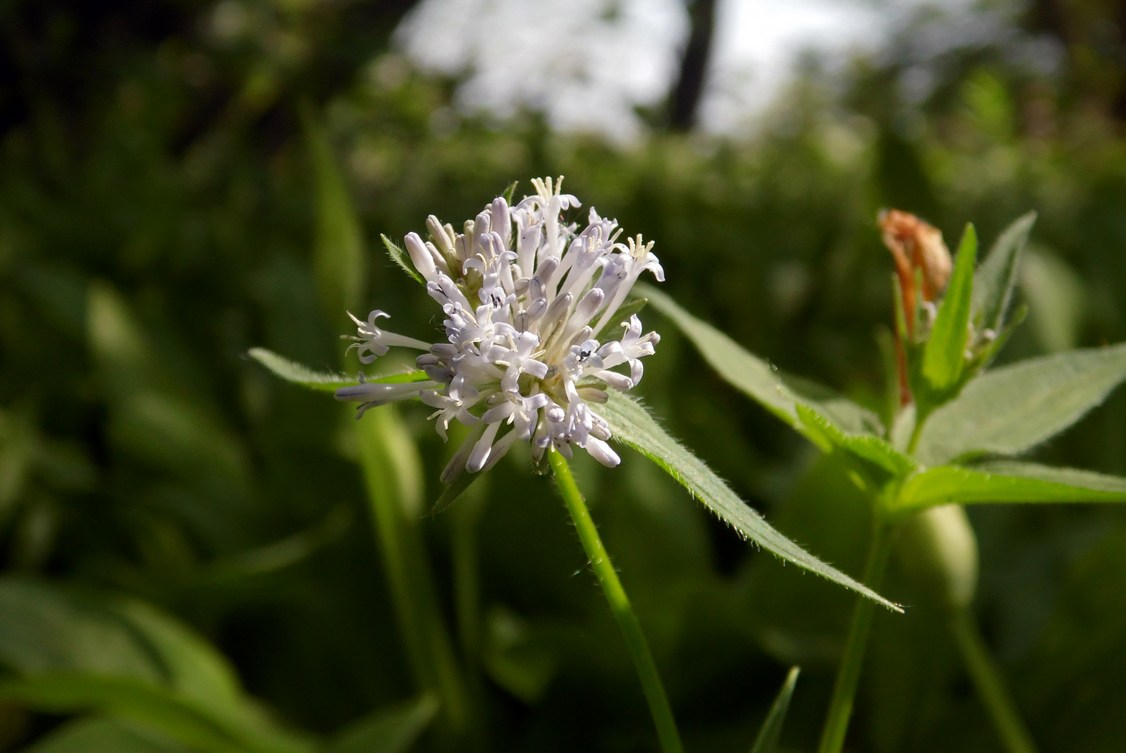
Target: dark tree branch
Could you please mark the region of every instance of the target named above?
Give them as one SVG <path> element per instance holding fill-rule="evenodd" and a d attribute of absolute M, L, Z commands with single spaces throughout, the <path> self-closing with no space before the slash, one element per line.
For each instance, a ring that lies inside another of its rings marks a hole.
<path fill-rule="evenodd" d="M 694 127 L 710 59 L 716 16 L 716 0 L 687 0 L 690 23 L 690 32 L 682 57 L 678 79 L 670 95 L 668 114 L 668 128 L 675 132 L 687 132 Z"/>

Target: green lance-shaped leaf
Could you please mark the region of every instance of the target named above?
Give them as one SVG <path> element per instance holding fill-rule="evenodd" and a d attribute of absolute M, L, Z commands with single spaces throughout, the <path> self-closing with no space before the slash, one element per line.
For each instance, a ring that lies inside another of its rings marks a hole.
<path fill-rule="evenodd" d="M 943 402 L 956 393 L 965 369 L 965 353 L 968 340 L 974 267 L 977 247 L 976 234 L 972 225 L 967 225 L 957 251 L 954 270 L 925 348 L 921 370 L 927 401 L 933 405 Z M 924 396 L 916 394 L 916 398 L 921 402 Z"/>
<path fill-rule="evenodd" d="M 798 415 L 796 405 L 807 404 L 844 432 L 882 434 L 883 430 L 875 414 L 834 393 L 826 387 L 804 379 L 784 374 L 765 361 L 753 355 L 723 333 L 687 312 L 665 294 L 649 286 L 638 286 L 642 294 L 663 314 L 679 327 L 717 373 L 731 385 L 743 392 L 797 431 L 808 437 L 805 426 Z"/>
<path fill-rule="evenodd" d="M 607 402 L 598 408 L 598 412 L 609 422 L 614 439 L 632 447 L 658 465 L 683 486 L 706 507 L 742 535 L 779 557 L 836 583 L 851 589 L 895 611 L 901 611 L 898 606 L 880 596 L 869 588 L 812 555 L 768 524 L 762 516 L 743 502 L 735 492 L 704 463 L 665 431 L 642 406 L 631 398 L 612 392 Z"/>
<path fill-rule="evenodd" d="M 979 331 L 989 329 L 999 333 L 1004 323 L 1006 311 L 1014 288 L 1022 252 L 1036 218 L 1036 212 L 1030 212 L 1015 220 L 998 238 L 974 276 L 972 303 L 972 320 Z"/>
<path fill-rule="evenodd" d="M 941 466 L 922 471 L 906 479 L 889 512 L 895 514 L 908 513 L 943 504 L 1016 503 L 1069 503 L 1126 502 L 1126 479 L 1077 469 L 1052 467 L 1015 461 L 995 461 L 967 466 Z"/>
<path fill-rule="evenodd" d="M 800 670 L 795 666 L 790 669 L 781 689 L 775 699 L 752 748 L 750 753 L 774 753 L 777 748 L 784 722 L 796 684 Z"/>
<path fill-rule="evenodd" d="M 979 454 L 1014 456 L 1026 451 L 1067 428 L 1098 404 L 1126 378 L 1126 343 L 1110 347 L 1073 351 L 1032 359 L 990 371 L 968 383 L 958 398 L 936 409 L 923 429 L 915 455 L 925 465 L 940 465 L 963 456 Z"/>

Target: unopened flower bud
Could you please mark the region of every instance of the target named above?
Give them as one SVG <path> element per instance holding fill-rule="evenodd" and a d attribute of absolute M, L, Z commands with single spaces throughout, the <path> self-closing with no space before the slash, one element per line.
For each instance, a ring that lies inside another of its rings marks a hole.
<path fill-rule="evenodd" d="M 951 255 L 938 229 L 915 216 L 903 211 L 892 209 L 881 211 L 878 218 L 884 243 L 893 255 L 902 292 L 906 319 L 909 333 L 913 331 L 917 303 L 935 301 L 945 289 L 952 271 Z M 922 290 L 916 292 L 916 274 L 921 271 Z"/>
<path fill-rule="evenodd" d="M 901 525 L 897 547 L 900 562 L 907 574 L 922 590 L 925 595 L 943 608 L 953 612 L 968 608 L 974 596 L 978 579 L 978 553 L 975 535 L 962 506 L 953 504 L 928 509 L 912 516 Z"/>

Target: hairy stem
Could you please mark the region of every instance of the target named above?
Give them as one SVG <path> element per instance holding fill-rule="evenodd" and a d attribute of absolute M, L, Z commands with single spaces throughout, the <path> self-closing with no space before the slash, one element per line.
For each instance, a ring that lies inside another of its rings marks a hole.
<path fill-rule="evenodd" d="M 683 748 L 666 694 L 657 672 L 656 666 L 639 622 L 603 544 L 567 462 L 557 451 L 550 451 L 548 455 L 555 479 L 595 575 L 621 631 L 655 724 L 663 753 L 683 753 Z"/>

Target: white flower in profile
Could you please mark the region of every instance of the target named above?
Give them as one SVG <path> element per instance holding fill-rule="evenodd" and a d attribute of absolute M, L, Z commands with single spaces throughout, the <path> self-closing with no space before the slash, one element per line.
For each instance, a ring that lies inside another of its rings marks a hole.
<path fill-rule="evenodd" d="M 446 341 L 434 344 L 382 330 L 376 320 L 389 316 L 381 310 L 372 311 L 365 322 L 353 316 L 358 328 L 353 345 L 362 364 L 369 364 L 395 346 L 423 350 L 416 362 L 428 379 L 396 383 L 366 382 L 337 390 L 336 399 L 360 402 L 358 416 L 371 407 L 406 398 L 417 398 L 434 409 L 435 430 L 445 439 L 452 420 L 472 427 L 470 435 L 442 474 L 447 483 L 464 469 L 475 472 L 492 467 L 516 442 L 526 442 L 538 462 L 551 447 L 570 458 L 576 445 L 608 467 L 621 461 L 609 444 L 611 428 L 592 406 L 605 401 L 608 388 L 625 391 L 636 385 L 644 373 L 641 358 L 652 354 L 660 335 L 643 331 L 635 313 L 620 321 L 614 319 L 641 273 L 647 269 L 661 282 L 665 276 L 657 258 L 639 236 L 622 242 L 617 222 L 600 217 L 592 207 L 582 230 L 564 220 L 563 213 L 581 205 L 574 196 L 561 193 L 562 179 L 532 180 L 536 192 L 510 207 L 504 198 L 496 198 L 458 233 L 431 215 L 427 221 L 429 241 L 412 232 L 404 238 L 408 255 L 426 284 L 426 291 L 443 309 Z"/>

